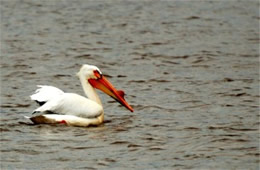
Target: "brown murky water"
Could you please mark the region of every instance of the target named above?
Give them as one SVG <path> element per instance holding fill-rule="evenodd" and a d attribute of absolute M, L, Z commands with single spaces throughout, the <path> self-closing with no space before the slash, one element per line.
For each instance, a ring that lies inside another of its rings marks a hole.
<path fill-rule="evenodd" d="M 259 25 L 258 1 L 178 1 L 97 1 L 29 1 L 7 0 L 1 2 L 1 169 L 259 169 Z M 100 93 L 104 105 L 107 122 L 103 126 L 86 128 L 70 127 L 62 125 L 53 126 L 45 125 L 29 125 L 23 116 L 28 116 L 38 106 L 29 100 L 29 95 L 34 92 L 38 84 L 56 86 L 68 92 L 83 94 L 79 81 L 75 74 L 84 63 L 97 65 L 115 86 L 126 91 L 128 101 L 136 111 L 131 113 L 108 97 Z"/>

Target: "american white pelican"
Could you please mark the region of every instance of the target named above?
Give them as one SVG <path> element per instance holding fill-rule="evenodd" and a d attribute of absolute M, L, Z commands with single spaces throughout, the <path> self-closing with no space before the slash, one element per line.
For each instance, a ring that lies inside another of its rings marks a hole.
<path fill-rule="evenodd" d="M 96 88 L 102 91 L 110 96 L 120 103 L 132 112 L 134 111 L 132 107 L 128 104 L 124 98 L 124 92 L 121 90 L 116 90 L 114 86 L 106 79 L 100 70 L 96 66 L 84 64 L 81 68 L 77 75 L 79 78 L 82 86 L 85 93 L 88 98 L 72 93 L 65 93 L 61 90 L 55 87 L 51 86 L 37 86 L 39 87 L 34 94 L 29 97 L 33 100 L 40 104 L 40 107 L 33 111 L 33 116 L 29 119 L 36 124 L 43 124 L 62 123 L 73 126 L 81 126 L 98 125 L 104 122 L 104 112 L 103 107 L 101 101 L 96 92 L 94 88 Z"/>

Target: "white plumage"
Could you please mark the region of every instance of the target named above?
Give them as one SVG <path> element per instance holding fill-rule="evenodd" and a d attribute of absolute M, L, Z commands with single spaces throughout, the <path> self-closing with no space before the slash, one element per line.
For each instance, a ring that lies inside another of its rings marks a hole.
<path fill-rule="evenodd" d="M 33 112 L 35 113 L 40 113 L 42 114 L 50 112 L 53 113 L 58 113 L 62 115 L 72 115 L 84 118 L 93 118 L 97 117 L 101 115 L 103 111 L 103 109 L 100 105 L 93 101 L 77 94 L 71 93 L 65 93 L 58 89 L 58 88 L 51 86 L 42 86 L 36 94 L 32 97 L 35 101 L 40 102 L 47 102 Z"/>
<path fill-rule="evenodd" d="M 46 102 L 50 100 L 63 94 L 65 93 L 61 90 L 55 87 L 51 86 L 41 85 L 36 86 L 39 87 L 35 92 L 34 94 L 30 96 L 31 100 L 33 100 L 39 102 Z"/>

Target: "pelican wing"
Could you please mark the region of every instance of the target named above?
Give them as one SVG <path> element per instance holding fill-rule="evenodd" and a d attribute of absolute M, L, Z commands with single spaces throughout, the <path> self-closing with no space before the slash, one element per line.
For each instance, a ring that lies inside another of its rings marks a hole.
<path fill-rule="evenodd" d="M 103 109 L 100 105 L 93 101 L 82 96 L 72 93 L 64 93 L 59 95 L 58 95 L 54 98 L 49 99 L 47 102 L 33 112 L 33 114 L 37 113 L 37 115 L 41 115 L 51 113 L 59 114 L 64 115 L 72 115 L 85 118 L 95 118 L 99 116 L 103 113 Z"/>
<path fill-rule="evenodd" d="M 41 105 L 42 105 L 48 101 L 52 99 L 56 98 L 60 96 L 65 93 L 63 91 L 57 88 L 52 86 L 47 86 L 39 85 L 36 87 L 39 87 L 35 92 L 34 94 L 30 96 L 31 100 L 33 100 L 40 104 Z"/>

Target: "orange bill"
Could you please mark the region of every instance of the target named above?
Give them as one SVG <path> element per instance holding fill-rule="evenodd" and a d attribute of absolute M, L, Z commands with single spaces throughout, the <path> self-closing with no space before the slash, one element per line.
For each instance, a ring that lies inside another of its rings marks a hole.
<path fill-rule="evenodd" d="M 132 112 L 134 111 L 132 107 L 128 104 L 124 98 L 124 91 L 120 90 L 117 90 L 103 75 L 96 79 L 88 79 L 88 81 L 93 87 L 98 89 L 102 91 L 113 98 Z"/>

